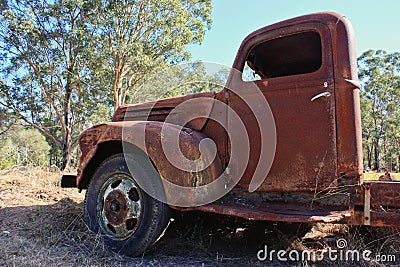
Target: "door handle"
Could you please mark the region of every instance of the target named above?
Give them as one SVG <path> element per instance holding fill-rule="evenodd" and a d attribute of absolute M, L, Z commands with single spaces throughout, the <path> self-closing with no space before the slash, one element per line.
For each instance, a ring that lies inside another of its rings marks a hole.
<path fill-rule="evenodd" d="M 333 94 L 331 92 L 328 91 L 324 92 L 323 92 L 315 96 L 310 100 L 313 101 L 319 98 L 324 97 L 329 97 Z"/>

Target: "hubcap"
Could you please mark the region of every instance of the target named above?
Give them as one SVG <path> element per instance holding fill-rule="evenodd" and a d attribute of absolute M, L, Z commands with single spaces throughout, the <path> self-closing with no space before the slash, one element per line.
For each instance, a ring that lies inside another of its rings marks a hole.
<path fill-rule="evenodd" d="M 99 220 L 99 224 L 103 231 L 110 237 L 118 240 L 125 239 L 133 235 L 137 229 L 140 223 L 143 211 L 143 196 L 135 181 L 131 177 L 124 174 L 112 175 L 101 188 L 97 203 L 97 211 L 100 216 L 98 216 Z"/>

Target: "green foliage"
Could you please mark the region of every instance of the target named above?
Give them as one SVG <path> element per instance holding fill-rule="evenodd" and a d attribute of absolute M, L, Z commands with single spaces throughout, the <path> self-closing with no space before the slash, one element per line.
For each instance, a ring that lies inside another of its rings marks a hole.
<path fill-rule="evenodd" d="M 93 35 L 87 27 L 87 17 L 94 16 L 92 3 L 84 1 L 74 1 L 50 2 L 42 1 L 8 1 L 6 9 L 2 10 L 0 20 L 1 73 L 2 89 L 1 105 L 26 123 L 36 128 L 50 140 L 54 146 L 58 146 L 62 151 L 63 155 L 62 168 L 66 167 L 69 160 L 69 151 L 75 142 L 76 132 L 82 130 L 82 124 L 95 108 L 98 101 L 105 101 L 107 95 L 102 87 L 91 82 L 93 71 L 88 68 L 88 56 L 93 52 L 93 48 L 90 44 L 94 42 Z"/>
<path fill-rule="evenodd" d="M 220 66 L 211 64 L 207 66 L 203 63 L 199 61 L 190 64 L 172 65 L 165 66 L 163 69 L 151 76 L 137 87 L 129 97 L 130 101 L 133 103 L 138 103 L 157 100 L 157 99 L 184 95 L 205 92 L 218 92 L 222 90 L 226 82 L 229 71 L 229 69 L 221 68 Z"/>
<path fill-rule="evenodd" d="M 40 131 L 52 145 L 52 152 L 60 151 L 62 155 L 61 165 L 63 169 L 69 165 L 71 151 L 76 148 L 78 134 L 89 125 L 110 117 L 109 107 L 114 105 L 114 109 L 125 102 L 129 91 L 148 75 L 166 64 L 179 62 L 188 59 L 190 55 L 186 49 L 187 44 L 202 42 L 206 30 L 211 26 L 211 1 L 190 0 L 156 1 L 114 0 L 98 1 L 78 0 L 48 1 L 44 0 L 32 1 L 25 0 L 19 1 L 4 1 L 0 13 L 0 118 L 14 116 Z M 95 112 L 100 112 L 100 117 L 93 116 Z M 4 123 L 0 128 L 7 128 Z"/>
<path fill-rule="evenodd" d="M 12 128 L 0 137 L 0 170 L 11 166 L 20 164 L 23 165 L 44 166 L 48 164 L 48 158 L 50 147 L 45 138 L 37 129 L 28 129 L 21 126 L 13 126 Z"/>
<path fill-rule="evenodd" d="M 362 84 L 361 98 L 363 133 L 363 138 L 365 153 L 365 161 L 369 167 L 376 169 L 386 168 L 398 170 L 400 157 L 400 58 L 400 53 L 388 53 L 381 50 L 375 51 L 369 50 L 358 58 L 359 74 Z"/>
<path fill-rule="evenodd" d="M 97 17 L 93 23 L 94 28 L 98 34 L 98 42 L 96 48 L 100 52 L 95 62 L 103 62 L 100 68 L 104 76 L 108 77 L 108 87 L 113 88 L 114 100 L 114 109 L 125 102 L 133 87 L 134 89 L 148 75 L 160 69 L 169 63 L 174 64 L 189 59 L 190 55 L 186 48 L 188 44 L 203 42 L 205 31 L 211 27 L 211 0 L 166 0 L 150 1 L 128 0 L 121 1 L 109 0 L 107 1 L 98 1 Z"/>

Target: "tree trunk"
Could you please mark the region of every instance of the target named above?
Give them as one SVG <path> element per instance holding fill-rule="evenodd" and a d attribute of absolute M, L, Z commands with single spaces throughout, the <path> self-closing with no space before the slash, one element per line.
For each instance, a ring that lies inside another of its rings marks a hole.
<path fill-rule="evenodd" d="M 400 172 L 400 152 L 398 156 L 397 167 L 397 171 Z"/>
<path fill-rule="evenodd" d="M 374 169 L 377 171 L 381 170 L 380 169 L 380 159 L 379 146 L 377 141 L 374 146 L 374 154 L 375 160 Z"/>
<path fill-rule="evenodd" d="M 372 169 L 373 166 L 372 161 L 372 150 L 369 151 L 368 160 L 368 165 L 369 169 Z"/>
<path fill-rule="evenodd" d="M 62 164 L 61 169 L 64 170 L 68 168 L 69 167 L 70 159 L 71 141 L 68 133 L 67 133 L 64 138 L 63 144 L 62 147 Z"/>
<path fill-rule="evenodd" d="M 114 111 L 116 111 L 116 110 L 120 105 L 119 100 L 118 87 L 117 74 L 115 74 L 115 78 L 113 87 L 114 97 Z"/>
<path fill-rule="evenodd" d="M 368 169 L 372 170 L 371 169 L 372 167 L 372 151 L 370 146 L 367 146 L 367 165 Z"/>
<path fill-rule="evenodd" d="M 72 138 L 71 133 L 72 130 L 70 125 L 73 125 L 70 122 L 69 113 L 70 115 L 71 105 L 72 86 L 70 80 L 68 80 L 65 89 L 66 92 L 65 97 L 63 109 L 64 117 L 63 119 L 64 123 L 63 133 L 62 146 L 62 164 L 61 169 L 64 170 L 69 166 L 70 156 L 70 150 L 72 141 L 71 138 Z M 73 69 L 73 68 L 71 66 L 70 71 L 71 74 Z"/>

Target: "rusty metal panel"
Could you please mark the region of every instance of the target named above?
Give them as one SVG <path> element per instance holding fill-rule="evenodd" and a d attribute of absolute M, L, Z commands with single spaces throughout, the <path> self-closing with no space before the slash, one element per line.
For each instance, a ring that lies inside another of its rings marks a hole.
<path fill-rule="evenodd" d="M 362 155 L 362 140 L 361 119 L 360 100 L 359 91 L 360 85 L 358 79 L 358 73 L 354 33 L 351 25 L 345 16 L 339 16 L 336 22 L 330 24 L 332 29 L 332 37 L 334 52 L 333 50 L 335 74 L 335 87 L 337 131 L 338 167 L 338 172 L 348 176 L 361 176 L 363 168 Z"/>
<path fill-rule="evenodd" d="M 368 181 L 370 182 L 364 183 L 364 187 L 369 188 L 371 196 L 371 206 L 382 206 L 395 207 L 400 208 L 400 182 L 392 181 L 394 182 L 386 181 Z"/>
<path fill-rule="evenodd" d="M 295 27 L 310 22 L 323 24 L 329 26 L 332 39 L 332 48 L 333 64 L 335 75 L 335 87 L 337 134 L 337 173 L 345 177 L 353 177 L 362 178 L 362 154 L 361 119 L 359 103 L 359 86 L 358 78 L 354 36 L 351 24 L 346 17 L 337 13 L 327 12 L 307 15 L 280 22 L 260 29 L 252 33 L 245 38 L 242 43 L 237 54 L 233 67 L 238 70 L 243 69 L 249 48 L 253 43 L 260 42 L 263 34 L 266 32 L 276 31 L 284 28 Z M 228 80 L 234 80 L 233 76 Z M 280 84 L 285 84 L 286 80 Z M 322 50 L 326 53 L 326 50 Z"/>
<path fill-rule="evenodd" d="M 281 30 L 283 28 L 291 27 L 291 26 L 295 27 L 302 24 L 309 23 L 321 23 L 326 25 L 330 25 L 334 27 L 336 23 L 340 23 L 346 19 L 343 15 L 333 12 L 323 12 L 319 13 L 315 13 L 294 18 L 266 26 L 255 31 L 248 35 L 242 42 L 239 49 L 234 62 L 233 67 L 238 70 L 243 69 L 246 57 L 247 57 L 248 45 L 249 41 L 266 32 L 273 31 Z M 348 22 L 346 22 L 346 27 L 348 26 Z"/>
<path fill-rule="evenodd" d="M 369 181 L 362 184 L 360 192 L 361 200 L 355 203 L 355 209 L 349 221 L 350 224 L 360 225 L 383 226 L 400 226 L 400 182 L 378 181 Z"/>
<path fill-rule="evenodd" d="M 334 95 L 334 78 L 332 56 L 332 45 L 329 27 L 325 24 L 324 17 L 317 16 L 312 20 L 306 21 L 302 18 L 270 27 L 249 36 L 243 44 L 234 66 L 243 67 L 247 55 L 255 44 L 281 37 L 284 28 L 285 36 L 302 32 L 318 32 L 321 38 L 322 54 L 322 66 L 316 71 L 311 73 L 273 78 L 254 82 L 270 105 L 275 121 L 277 141 L 275 157 L 270 171 L 264 182 L 257 190 L 261 191 L 308 192 L 334 190 L 337 186 L 337 172 L 335 102 L 334 97 L 319 99 L 313 103 L 310 99 L 324 91 L 329 91 Z M 250 158 L 248 166 L 239 186 L 246 190 L 259 160 L 261 144 L 261 137 L 257 122 L 250 109 L 235 93 L 231 92 L 228 103 L 240 116 L 245 125 L 250 137 Z M 248 95 L 249 99 L 259 97 L 254 91 L 254 85 L 244 82 L 238 75 L 231 78 L 227 87 L 238 87 L 241 93 Z"/>
<path fill-rule="evenodd" d="M 77 184 L 79 185 L 83 177 L 83 171 L 96 152 L 98 144 L 112 140 L 131 143 L 143 151 L 145 151 L 155 166 L 161 177 L 176 185 L 187 187 L 199 186 L 211 183 L 215 179 L 222 173 L 222 168 L 217 154 L 211 165 L 199 172 L 190 172 L 179 169 L 170 163 L 163 151 L 161 141 L 161 133 L 164 126 L 167 131 L 172 131 L 179 136 L 180 148 L 182 155 L 189 159 L 194 160 L 200 157 L 199 142 L 205 138 L 204 134 L 197 132 L 185 127 L 181 128 L 174 125 L 156 121 L 152 122 L 134 121 L 128 122 L 112 122 L 104 124 L 98 127 L 91 128 L 83 133 L 80 138 L 80 143 L 83 153 L 78 167 Z M 177 195 L 170 195 L 166 192 L 167 199 Z"/>
<path fill-rule="evenodd" d="M 395 226 L 399 227 L 400 225 L 400 212 L 379 212 L 371 211 L 371 225 L 376 226 Z"/>
<path fill-rule="evenodd" d="M 251 207 L 235 206 L 216 204 L 210 204 L 196 208 L 196 210 L 240 217 L 251 220 L 266 220 L 271 221 L 294 222 L 298 222 L 315 223 L 319 222 L 330 223 L 344 223 L 350 215 L 349 210 L 339 210 L 331 209 L 328 207 L 311 210 L 306 206 L 301 206 L 297 204 L 292 205 L 288 204 L 278 205 L 270 205 L 263 207 L 256 207 L 258 208 Z"/>
<path fill-rule="evenodd" d="M 345 222 L 351 215 L 348 204 L 349 196 L 337 194 L 319 199 L 311 193 L 296 193 L 292 192 L 288 193 L 278 192 L 246 192 L 237 188 L 238 189 L 234 189 L 221 199 L 208 205 L 194 208 L 203 211 L 204 211 L 236 216 L 254 220 L 266 220 L 296 222 Z"/>
<path fill-rule="evenodd" d="M 213 101 L 207 101 L 206 99 L 215 97 L 215 92 L 204 92 L 206 93 L 201 93 L 178 97 L 163 99 L 147 103 L 124 105 L 120 106 L 115 112 L 112 120 L 113 122 L 120 121 L 164 121 L 170 113 L 177 105 L 194 98 L 204 98 L 202 106 L 196 101 L 196 109 L 187 110 L 188 114 L 175 113 L 176 121 L 181 121 L 183 116 L 190 116 L 191 114 L 200 115 L 206 115 L 204 116 L 199 116 L 195 119 L 188 122 L 185 126 L 194 130 L 199 131 L 201 130 L 207 121 L 207 116 L 211 113 Z M 175 119 L 175 118 L 169 116 L 170 121 Z"/>
<path fill-rule="evenodd" d="M 400 227 L 400 213 L 399 211 L 395 212 L 379 211 L 370 211 L 370 223 L 367 225 L 374 226 L 389 226 Z M 348 223 L 354 225 L 365 225 L 364 222 L 364 212 L 355 212 L 351 219 L 349 219 Z"/>
<path fill-rule="evenodd" d="M 228 138 L 228 134 L 223 125 L 222 125 L 217 121 L 225 121 L 226 123 L 227 117 L 227 112 L 225 107 L 227 100 L 226 95 L 224 90 L 215 95 L 215 99 L 225 104 L 223 105 L 218 105 L 218 108 L 214 105 L 209 117 L 214 119 L 208 119 L 206 123 L 202 129 L 201 132 L 213 140 L 217 148 L 217 153 L 221 161 L 221 165 L 224 167 L 228 165 L 229 161 L 228 146 L 229 141 Z"/>

